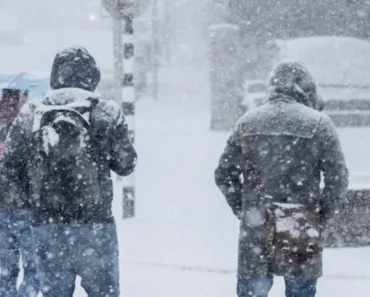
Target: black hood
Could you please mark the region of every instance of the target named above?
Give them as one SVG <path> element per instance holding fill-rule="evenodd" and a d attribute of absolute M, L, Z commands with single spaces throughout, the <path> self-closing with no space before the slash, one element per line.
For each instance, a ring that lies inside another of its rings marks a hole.
<path fill-rule="evenodd" d="M 281 98 L 290 98 L 300 103 L 316 109 L 321 109 L 323 102 L 319 94 L 317 85 L 309 70 L 302 64 L 298 62 L 283 62 L 277 66 L 273 72 L 269 82 L 269 99 L 273 100 Z"/>
<path fill-rule="evenodd" d="M 78 88 L 90 91 L 95 91 L 96 88 L 100 81 L 101 74 L 95 60 L 85 48 L 77 46 L 78 47 L 69 47 L 57 53 L 53 63 L 50 80 L 51 89 L 72 88 Z"/>

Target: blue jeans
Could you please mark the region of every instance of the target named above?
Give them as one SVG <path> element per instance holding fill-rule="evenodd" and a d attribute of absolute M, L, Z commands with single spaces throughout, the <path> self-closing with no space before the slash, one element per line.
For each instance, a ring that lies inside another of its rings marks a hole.
<path fill-rule="evenodd" d="M 82 224 L 76 223 L 67 225 L 57 224 L 47 224 L 34 227 L 34 232 L 37 243 L 38 265 L 38 269 L 42 286 L 42 292 L 44 297 L 69 297 L 73 296 L 75 285 L 75 279 L 78 274 L 81 278 L 81 284 L 89 297 L 119 297 L 119 275 L 118 252 L 118 243 L 116 231 L 116 227 L 114 223 L 99 224 Z"/>
<path fill-rule="evenodd" d="M 271 290 L 273 283 L 273 276 L 262 276 L 258 277 L 244 278 L 238 279 L 237 289 L 237 293 L 239 297 L 267 297 L 270 290 Z M 298 278 L 290 277 L 285 277 L 285 283 L 286 289 L 285 293 L 286 297 L 313 297 L 316 295 L 316 291 L 317 279 Z"/>
<path fill-rule="evenodd" d="M 17 296 L 24 297 L 36 296 L 40 289 L 40 284 L 36 275 L 35 250 L 31 227 L 32 223 L 32 212 L 28 210 L 1 210 L 0 213 L 0 297 L 13 297 Z M 17 291 L 17 281 L 20 269 L 19 265 L 20 257 L 22 255 L 22 264 L 24 272 L 24 277 L 18 292 Z"/>

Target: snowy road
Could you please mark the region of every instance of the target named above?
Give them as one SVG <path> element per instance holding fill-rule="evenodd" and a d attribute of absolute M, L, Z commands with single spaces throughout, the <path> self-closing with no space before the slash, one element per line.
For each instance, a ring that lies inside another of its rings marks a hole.
<path fill-rule="evenodd" d="M 237 251 L 238 221 L 234 217 L 213 182 L 213 172 L 228 134 L 209 131 L 209 105 L 208 82 L 205 67 L 200 66 L 162 71 L 161 75 L 167 83 L 162 85 L 159 99 L 156 103 L 149 98 L 141 100 L 138 104 L 137 133 L 137 147 L 139 155 L 139 163 L 137 169 L 137 216 L 134 220 L 121 221 L 121 202 L 117 196 L 113 209 L 117 218 L 120 243 L 121 283 L 123 296 L 138 297 L 146 296 L 207 297 L 235 296 L 235 274 Z M 105 69 L 111 60 L 110 35 L 105 35 L 100 37 L 88 36 L 81 41 L 81 35 L 72 35 L 62 39 L 58 36 L 50 35 L 34 39 L 26 48 L 0 48 L 0 64 L 3 72 L 24 71 L 48 72 L 56 50 L 66 45 L 81 43 L 88 47 Z M 319 282 L 318 297 L 346 297 L 350 296 L 367 297 L 370 290 L 370 248 L 329 250 L 324 253 L 325 275 Z M 341 136 L 349 138 L 344 145 L 346 153 L 355 150 L 355 154 L 349 154 L 350 169 L 364 171 L 369 167 L 362 159 L 370 149 L 361 131 L 341 131 Z M 278 277 L 270 297 L 283 297 L 283 283 Z M 86 296 L 78 286 L 76 296 Z M 16 62 L 7 58 L 17 56 Z"/>

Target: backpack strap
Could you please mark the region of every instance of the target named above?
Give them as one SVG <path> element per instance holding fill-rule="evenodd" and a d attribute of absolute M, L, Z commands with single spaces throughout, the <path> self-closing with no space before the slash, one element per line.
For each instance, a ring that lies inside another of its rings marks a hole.
<path fill-rule="evenodd" d="M 243 138 L 243 133 L 242 125 L 239 125 L 237 129 L 237 132 L 239 140 L 241 146 L 242 152 L 244 155 L 248 155 L 250 152 L 250 148 L 245 138 L 244 136 Z"/>
<path fill-rule="evenodd" d="M 96 107 L 99 102 L 99 99 L 95 98 L 88 98 L 87 100 L 91 102 L 91 104 L 89 108 L 88 107 L 89 116 L 90 130 L 91 128 L 91 123 L 93 123 L 94 119 L 92 115 L 94 110 L 95 110 Z"/>
<path fill-rule="evenodd" d="M 92 157 L 97 164 L 98 158 L 98 154 L 97 150 L 96 143 L 93 131 L 91 126 L 94 121 L 93 112 L 99 102 L 99 99 L 95 98 L 88 98 L 87 101 L 88 99 L 91 103 L 91 104 L 88 111 L 89 113 L 89 124 L 87 128 L 90 136 L 89 143 L 90 141 L 90 152 Z M 99 172 L 99 168 L 98 166 L 98 170 Z"/>

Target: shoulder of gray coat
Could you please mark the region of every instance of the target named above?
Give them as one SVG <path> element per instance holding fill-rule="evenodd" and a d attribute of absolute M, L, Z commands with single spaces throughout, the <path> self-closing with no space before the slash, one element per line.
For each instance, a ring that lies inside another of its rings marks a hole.
<path fill-rule="evenodd" d="M 32 121 L 32 119 L 34 115 L 34 113 L 38 106 L 40 106 L 42 103 L 41 99 L 37 99 L 25 103 L 20 110 L 19 114 L 18 115 L 17 120 L 24 121 Z"/>
<path fill-rule="evenodd" d="M 94 112 L 94 115 L 96 119 L 106 122 L 111 122 L 117 124 L 125 123 L 124 122 L 124 118 L 123 113 L 120 107 L 116 102 L 112 100 L 100 99 L 98 103 Z"/>
<path fill-rule="evenodd" d="M 334 123 L 331 118 L 327 114 L 321 113 L 321 119 L 319 127 L 320 130 L 319 133 L 333 134 L 337 134 L 337 129 Z"/>
<path fill-rule="evenodd" d="M 306 138 L 312 138 L 316 134 L 321 122 L 326 115 L 302 104 L 293 101 L 289 102 L 283 101 L 276 101 L 272 102 L 269 102 L 257 108 L 251 110 L 247 112 L 241 117 L 237 123 L 234 131 L 243 131 L 243 134 L 248 135 L 279 135 L 296 136 Z"/>
<path fill-rule="evenodd" d="M 96 92 L 92 92 L 78 88 L 60 88 L 62 89 L 51 90 L 47 91 L 43 97 L 42 101 L 46 104 L 51 105 L 64 105 L 68 104 L 71 105 L 71 103 L 76 102 L 80 102 L 89 98 L 98 99 L 102 99 L 101 95 L 100 94 Z"/>

